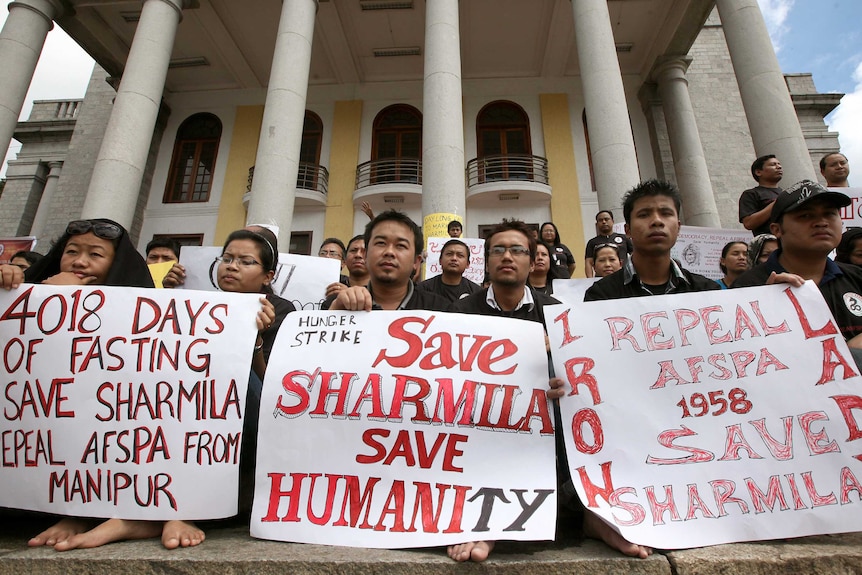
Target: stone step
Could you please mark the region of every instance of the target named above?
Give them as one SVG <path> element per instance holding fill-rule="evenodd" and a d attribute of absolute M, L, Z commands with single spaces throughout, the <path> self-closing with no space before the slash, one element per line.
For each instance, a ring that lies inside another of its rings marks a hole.
<path fill-rule="evenodd" d="M 481 564 L 458 564 L 449 559 L 442 548 L 407 550 L 378 550 L 265 541 L 250 538 L 246 527 L 207 526 L 207 540 L 199 547 L 166 551 L 157 539 L 116 543 L 97 548 L 60 553 L 48 548 L 26 548 L 27 538 L 37 532 L 47 520 L 0 513 L 0 575 L 66 575 L 108 573 L 112 575 L 140 574 L 205 575 L 261 574 L 324 575 L 335 574 L 392 575 L 442 575 L 470 573 L 509 575 L 603 574 L 676 575 L 760 575 L 775 574 L 862 575 L 862 533 L 802 538 L 791 540 L 736 544 L 655 554 L 646 560 L 627 558 L 598 542 L 565 535 L 556 542 L 500 542 L 489 560 Z"/>

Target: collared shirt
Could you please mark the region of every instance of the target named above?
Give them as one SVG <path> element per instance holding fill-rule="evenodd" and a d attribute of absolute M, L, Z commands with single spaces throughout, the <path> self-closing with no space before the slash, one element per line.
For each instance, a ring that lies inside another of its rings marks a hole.
<path fill-rule="evenodd" d="M 407 292 L 405 296 L 399 304 L 395 310 L 402 310 L 406 309 L 406 306 L 413 296 L 414 290 L 414 285 L 412 281 L 408 281 L 407 288 Z M 370 281 L 367 287 L 372 296 L 372 310 L 382 310 L 383 308 L 378 304 L 374 300 L 374 295 L 372 289 Z"/>
<path fill-rule="evenodd" d="M 772 252 L 763 264 L 767 279 L 771 272 L 780 273 L 789 273 L 779 262 L 779 258 L 784 249 L 778 248 Z M 823 286 L 831 281 L 844 274 L 841 268 L 831 259 L 827 257 L 825 264 L 824 272 L 818 286 Z"/>
<path fill-rule="evenodd" d="M 672 258 L 670 261 L 670 275 L 669 280 L 665 285 L 665 294 L 673 293 L 678 291 L 681 281 L 688 286 L 692 284 Z M 623 267 L 623 284 L 627 286 L 636 280 L 641 289 L 648 295 L 655 295 L 640 279 L 631 259 L 627 259 Z"/>
<path fill-rule="evenodd" d="M 531 290 L 525 286 L 523 296 L 514 309 L 509 311 L 517 311 L 526 305 L 528 311 L 532 311 L 534 304 Z M 503 311 L 496 301 L 492 285 L 489 285 L 485 301 L 490 307 L 496 310 Z"/>

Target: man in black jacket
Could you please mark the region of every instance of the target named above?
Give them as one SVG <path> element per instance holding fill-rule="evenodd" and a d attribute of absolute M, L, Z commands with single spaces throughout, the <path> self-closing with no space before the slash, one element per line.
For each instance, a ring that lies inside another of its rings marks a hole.
<path fill-rule="evenodd" d="M 765 262 L 746 272 L 734 282 L 733 287 L 747 287 L 781 282 L 799 286 L 806 280 L 812 280 L 817 284 L 858 364 L 862 358 L 862 275 L 862 267 L 832 261 L 827 255 L 840 243 L 842 232 L 841 208 L 851 204 L 851 199 L 843 193 L 828 189 L 813 181 L 803 180 L 782 192 L 772 208 L 771 232 L 778 238 L 780 246 Z"/>

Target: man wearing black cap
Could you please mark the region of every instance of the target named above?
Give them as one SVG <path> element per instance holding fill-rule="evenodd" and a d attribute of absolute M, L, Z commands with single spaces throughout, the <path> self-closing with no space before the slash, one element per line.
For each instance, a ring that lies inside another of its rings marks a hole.
<path fill-rule="evenodd" d="M 850 348 L 862 348 L 862 316 L 862 267 L 832 261 L 827 255 L 840 243 L 842 233 L 841 208 L 850 205 L 851 201 L 847 195 L 824 187 L 810 180 L 804 180 L 781 192 L 772 209 L 770 230 L 779 240 L 780 246 L 764 263 L 756 266 L 739 277 L 733 284 L 733 288 L 754 286 L 782 282 L 798 286 L 810 279 L 817 284 Z"/>

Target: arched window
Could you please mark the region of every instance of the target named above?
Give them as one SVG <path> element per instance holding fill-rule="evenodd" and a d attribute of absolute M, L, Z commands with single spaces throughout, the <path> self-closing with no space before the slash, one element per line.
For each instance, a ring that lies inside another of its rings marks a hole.
<path fill-rule="evenodd" d="M 303 128 L 297 183 L 297 188 L 312 190 L 317 190 L 318 171 L 323 131 L 323 123 L 314 112 L 306 111 Z"/>
<path fill-rule="evenodd" d="M 184 121 L 178 129 L 171 162 L 171 168 L 167 182 L 163 202 L 168 203 L 195 202 L 207 202 L 211 189 L 218 147 L 223 125 L 215 115 L 207 113 L 200 113 L 191 116 Z"/>
<path fill-rule="evenodd" d="M 372 183 L 380 183 L 404 181 L 419 184 L 420 164 L 422 149 L 422 115 L 416 108 L 403 104 L 388 106 L 378 114 L 373 123 L 372 157 L 375 167 L 372 173 Z"/>
<path fill-rule="evenodd" d="M 524 161 L 524 156 L 532 155 L 528 116 L 520 106 L 510 101 L 496 101 L 486 105 L 480 111 L 476 120 L 478 157 L 486 161 L 481 163 L 480 181 L 519 179 L 530 176 L 523 169 L 530 164 Z M 513 158 L 520 155 L 520 159 Z"/>

